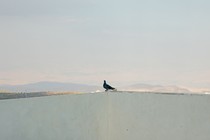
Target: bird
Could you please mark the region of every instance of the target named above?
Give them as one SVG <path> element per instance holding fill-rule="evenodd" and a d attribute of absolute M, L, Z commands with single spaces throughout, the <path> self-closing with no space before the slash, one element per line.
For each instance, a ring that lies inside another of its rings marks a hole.
<path fill-rule="evenodd" d="M 104 80 L 103 86 L 106 90 L 104 91 L 113 90 L 117 90 L 106 83 L 106 80 Z"/>

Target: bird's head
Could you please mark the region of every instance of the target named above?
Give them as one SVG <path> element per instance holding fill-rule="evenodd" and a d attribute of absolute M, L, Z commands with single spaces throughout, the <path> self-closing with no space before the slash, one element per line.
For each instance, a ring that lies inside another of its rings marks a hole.
<path fill-rule="evenodd" d="M 104 83 L 106 83 L 106 80 L 104 80 Z"/>

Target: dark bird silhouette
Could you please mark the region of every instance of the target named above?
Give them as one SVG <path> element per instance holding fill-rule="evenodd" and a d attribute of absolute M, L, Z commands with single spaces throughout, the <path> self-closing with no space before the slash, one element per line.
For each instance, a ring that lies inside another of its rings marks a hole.
<path fill-rule="evenodd" d="M 104 80 L 103 86 L 106 90 L 104 91 L 113 90 L 117 90 L 106 83 L 106 80 Z"/>

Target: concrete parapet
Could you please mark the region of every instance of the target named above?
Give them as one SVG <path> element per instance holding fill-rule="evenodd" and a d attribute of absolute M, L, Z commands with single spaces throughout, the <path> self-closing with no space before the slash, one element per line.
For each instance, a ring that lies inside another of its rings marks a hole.
<path fill-rule="evenodd" d="M 0 139 L 3 140 L 83 140 L 164 140 L 210 140 L 210 95 L 200 95 L 186 94 L 182 95 L 178 94 L 166 94 L 144 93 L 122 92 L 107 92 L 105 93 L 81 94 L 76 94 L 56 96 L 51 96 L 31 98 L 4 100 L 0 100 Z"/>

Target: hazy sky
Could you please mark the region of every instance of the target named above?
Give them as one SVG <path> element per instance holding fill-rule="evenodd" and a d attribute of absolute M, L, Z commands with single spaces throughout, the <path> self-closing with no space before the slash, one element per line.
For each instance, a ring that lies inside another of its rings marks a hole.
<path fill-rule="evenodd" d="M 135 83 L 162 84 L 201 88 L 210 88 L 210 7 L 210 0 L 115 0 L 0 0 L 0 84 L 20 84 L 41 81 L 49 81 L 72 82 L 92 84 L 101 84 L 104 79 L 115 85 L 123 85 Z"/>

